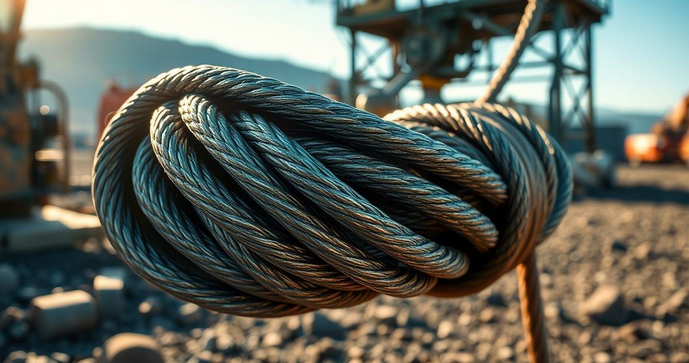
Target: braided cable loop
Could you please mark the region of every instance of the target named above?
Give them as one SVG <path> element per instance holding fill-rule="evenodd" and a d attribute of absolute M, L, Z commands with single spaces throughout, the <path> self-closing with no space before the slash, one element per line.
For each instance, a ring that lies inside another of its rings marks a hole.
<path fill-rule="evenodd" d="M 397 111 L 385 119 L 270 78 L 230 68 L 207 66 L 189 66 L 164 73 L 142 86 L 120 109 L 106 129 L 95 156 L 93 188 L 95 206 L 106 233 L 120 257 L 139 275 L 176 297 L 216 311 L 245 316 L 268 317 L 298 314 L 318 309 L 353 306 L 368 301 L 380 293 L 402 298 L 421 295 L 462 296 L 481 290 L 525 260 L 562 219 L 571 195 L 571 174 L 561 150 L 541 129 L 510 109 L 491 104 L 425 105 Z"/>

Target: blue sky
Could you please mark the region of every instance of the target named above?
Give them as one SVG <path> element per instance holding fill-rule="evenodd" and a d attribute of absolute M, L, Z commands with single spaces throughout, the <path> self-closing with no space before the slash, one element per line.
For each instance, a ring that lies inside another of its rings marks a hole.
<path fill-rule="evenodd" d="M 174 0 L 62 0 L 28 0 L 23 27 L 27 29 L 84 26 L 103 28 L 137 30 L 152 35 L 181 40 L 187 43 L 210 45 L 229 52 L 247 56 L 286 60 L 296 64 L 330 72 L 342 77 L 348 76 L 349 62 L 345 31 L 334 26 L 334 9 L 330 1 L 316 0 L 198 0 L 194 1 Z M 683 94 L 689 92 L 689 23 L 686 18 L 689 13 L 689 0 L 618 0 L 613 2 L 612 16 L 595 29 L 595 66 L 596 100 L 599 106 L 630 112 L 665 113 Z M 546 84 L 513 84 L 505 89 L 505 94 L 520 100 L 544 103 Z M 465 86 L 455 84 L 443 93 L 449 98 L 471 99 L 481 93 L 482 85 Z M 406 98 L 412 101 L 420 94 L 413 89 L 405 91 Z M 506 51 L 509 41 L 498 44 L 496 56 Z M 407 7 L 416 2 L 412 0 L 398 0 L 398 6 Z M 372 39 L 367 44 L 376 45 Z"/>

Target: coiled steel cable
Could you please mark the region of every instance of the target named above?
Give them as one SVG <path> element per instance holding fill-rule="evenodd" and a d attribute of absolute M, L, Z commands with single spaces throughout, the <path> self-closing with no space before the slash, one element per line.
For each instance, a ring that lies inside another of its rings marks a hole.
<path fill-rule="evenodd" d="M 533 250 L 560 223 L 571 197 L 572 180 L 568 162 L 559 146 L 536 125 L 509 108 L 491 104 L 423 105 L 397 111 L 383 118 L 281 82 L 237 69 L 200 65 L 171 70 L 146 83 L 122 106 L 105 130 L 96 154 L 93 182 L 94 203 L 106 234 L 121 259 L 143 278 L 176 297 L 219 312 L 255 317 L 279 317 L 320 309 L 354 306 L 382 294 L 398 297 L 425 295 L 456 297 L 476 293 L 519 265 L 522 302 L 533 357 L 547 354 Z"/>

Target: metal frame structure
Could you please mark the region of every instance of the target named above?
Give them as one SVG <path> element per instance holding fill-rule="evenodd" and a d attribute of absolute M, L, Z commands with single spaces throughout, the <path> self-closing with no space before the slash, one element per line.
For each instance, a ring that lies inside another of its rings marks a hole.
<path fill-rule="evenodd" d="M 428 101 L 437 99 L 440 86 L 449 82 L 468 82 L 468 75 L 482 72 L 490 74 L 500 65 L 494 62 L 491 41 L 497 38 L 513 36 L 526 3 L 526 0 L 460 0 L 427 7 L 422 0 L 417 9 L 398 11 L 394 7 L 375 12 L 356 12 L 357 5 L 345 0 L 339 0 L 337 4 L 337 24 L 348 29 L 350 34 L 351 72 L 347 102 L 353 103 L 363 87 L 371 88 L 371 82 L 384 82 L 383 90 L 393 91 L 395 97 L 404 86 L 421 78 L 436 80 L 435 87 L 427 87 L 427 82 L 421 81 Z M 594 133 L 595 117 L 592 60 L 593 62 L 593 44 L 592 27 L 610 12 L 611 0 L 550 0 L 539 30 L 532 39 L 524 55 L 533 54 L 530 59 L 520 63 L 518 69 L 542 69 L 548 75 L 513 77 L 510 82 L 545 82 L 549 85 L 548 96 L 548 131 L 561 143 L 568 139 L 583 137 L 587 151 L 595 151 L 596 143 Z M 466 65 L 462 69 L 438 63 L 414 69 L 405 64 L 404 38 L 412 28 L 444 27 L 452 28 L 449 32 L 460 32 L 460 37 L 469 38 L 461 41 L 462 46 L 446 49 L 443 57 L 462 57 Z M 359 33 L 368 34 L 384 38 L 388 41 L 383 47 L 370 54 L 357 40 Z M 392 56 L 392 75 L 388 77 L 372 72 L 374 65 L 389 49 Z M 547 49 L 536 44 L 537 40 L 548 33 L 552 44 Z M 476 61 L 483 52 L 488 57 L 488 64 L 479 66 Z M 577 123 L 581 125 L 582 133 L 578 135 L 569 129 Z"/>

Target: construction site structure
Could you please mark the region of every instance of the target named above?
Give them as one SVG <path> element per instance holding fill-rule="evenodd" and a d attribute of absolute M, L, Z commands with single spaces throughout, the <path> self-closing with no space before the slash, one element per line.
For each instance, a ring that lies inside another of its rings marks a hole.
<path fill-rule="evenodd" d="M 0 251 L 26 251 L 69 244 L 91 237 L 103 235 L 96 216 L 73 213 L 54 206 L 46 205 L 53 194 L 60 193 L 65 194 L 70 192 L 70 163 L 71 145 L 68 130 L 68 106 L 66 94 L 57 84 L 41 79 L 38 61 L 19 62 L 17 58 L 17 51 L 21 36 L 20 28 L 25 6 L 25 0 L 0 0 Z M 41 94 L 46 91 L 53 95 L 58 105 L 58 113 L 51 112 L 49 107 L 41 102 Z"/>
<path fill-rule="evenodd" d="M 350 34 L 351 72 L 347 102 L 380 115 L 398 107 L 398 95 L 403 88 L 412 82 L 420 84 L 425 94 L 424 102 L 440 102 L 440 88 L 452 82 L 468 83 L 468 75 L 480 72 L 491 74 L 499 67 L 493 58 L 493 41 L 499 38 L 513 36 L 527 4 L 527 0 L 459 0 L 430 5 L 420 0 L 417 9 L 398 10 L 394 0 L 371 0 L 365 1 L 337 0 L 337 24 L 348 29 Z M 548 99 L 548 132 L 561 142 L 568 138 L 584 137 L 587 151 L 592 152 L 596 149 L 594 130 L 595 117 L 592 60 L 593 56 L 593 26 L 603 20 L 610 10 L 610 1 L 596 0 L 550 0 L 546 2 L 547 8 L 539 29 L 529 43 L 526 54 L 533 54 L 538 60 L 523 61 L 518 67 L 522 69 L 541 69 L 551 73 L 537 76 L 513 77 L 512 82 L 545 82 L 549 84 Z M 386 42 L 380 49 L 370 52 L 359 41 L 360 33 L 384 38 Z M 376 72 L 376 62 L 387 54 L 391 54 L 392 74 L 382 75 Z M 537 46 L 536 40 L 550 33 L 551 47 Z M 577 135 L 571 131 L 578 122 L 584 135 Z M 486 54 L 487 64 L 478 65 L 480 54 Z"/>
<path fill-rule="evenodd" d="M 69 140 L 66 121 L 67 101 L 65 94 L 57 85 L 40 79 L 38 62 L 34 60 L 22 63 L 16 59 L 17 47 L 21 38 L 20 27 L 25 1 L 3 1 L 3 10 L 0 21 L 0 168 L 0 202 L 3 206 L 0 210 L 0 216 L 19 216 L 28 214 L 31 206 L 37 203 L 44 193 L 69 190 Z M 44 89 L 53 94 L 60 104 L 59 114 L 51 113 L 47 107 L 40 104 L 40 93 Z"/>

